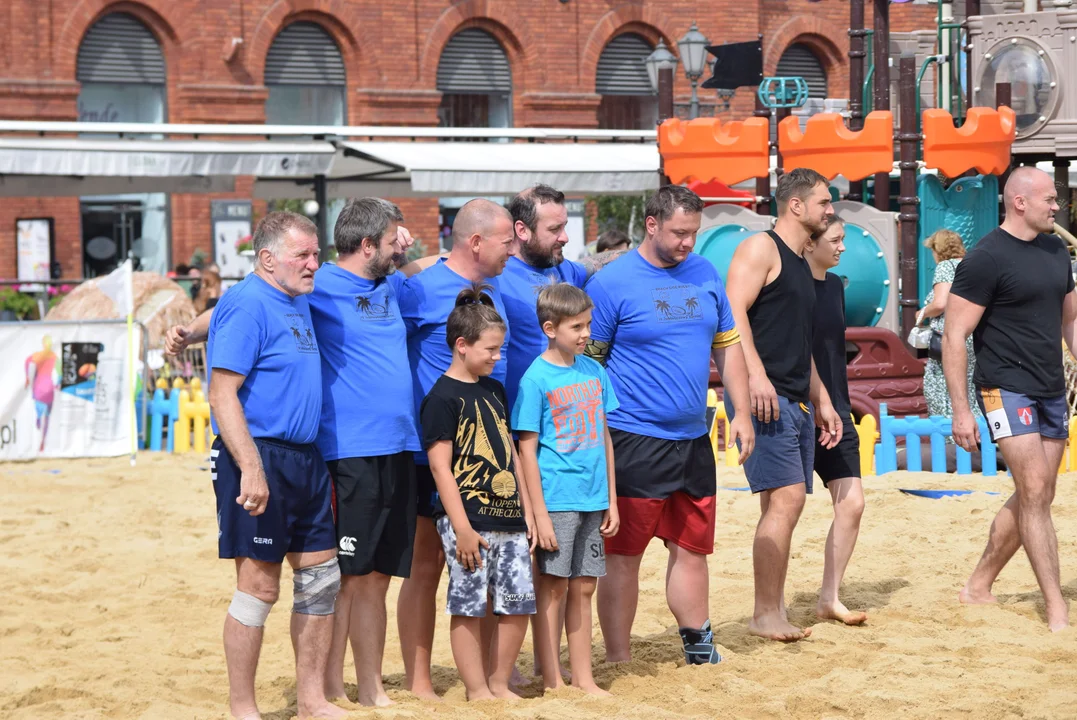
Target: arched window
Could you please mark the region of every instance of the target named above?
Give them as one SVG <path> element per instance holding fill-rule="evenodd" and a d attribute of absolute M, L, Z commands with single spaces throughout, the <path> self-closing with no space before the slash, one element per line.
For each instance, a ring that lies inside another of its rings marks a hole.
<path fill-rule="evenodd" d="M 657 121 L 657 98 L 650 84 L 645 62 L 653 48 L 647 40 L 638 34 L 626 33 L 613 38 L 606 46 L 599 59 L 596 76 L 596 91 L 601 97 L 598 113 L 598 124 L 600 129 L 653 129 Z"/>
<path fill-rule="evenodd" d="M 511 69 L 505 51 L 492 35 L 478 28 L 467 28 L 453 36 L 442 51 L 437 72 L 437 88 L 443 95 L 438 112 L 439 124 L 444 127 L 512 127 L 512 82 Z"/>
<path fill-rule="evenodd" d="M 809 97 L 823 99 L 828 97 L 828 86 L 825 68 L 815 53 L 808 45 L 801 43 L 795 43 L 787 48 L 779 60 L 777 68 L 777 75 L 783 77 L 802 76 L 806 81 L 809 88 Z"/>
<path fill-rule="evenodd" d="M 166 120 L 166 67 L 163 52 L 155 36 L 140 20 L 131 14 L 116 12 L 104 16 L 88 29 L 78 48 L 76 78 L 81 85 L 77 103 L 79 120 L 83 122 L 160 123 Z M 83 248 L 83 273 L 86 278 L 109 272 L 122 260 L 130 256 L 136 260 L 139 269 L 164 273 L 169 269 L 168 197 L 167 193 L 138 193 L 122 195 L 81 197 L 80 201 Z"/>
<path fill-rule="evenodd" d="M 345 123 L 346 73 L 341 51 L 332 37 L 318 24 L 311 22 L 295 22 L 284 28 L 275 38 L 267 53 L 264 82 L 269 91 L 266 107 L 266 124 L 341 125 Z"/>

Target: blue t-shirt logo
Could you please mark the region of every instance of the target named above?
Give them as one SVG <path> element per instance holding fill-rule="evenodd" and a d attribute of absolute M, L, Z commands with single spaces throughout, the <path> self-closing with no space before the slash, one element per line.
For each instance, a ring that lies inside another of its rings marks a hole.
<path fill-rule="evenodd" d="M 695 319 L 699 319 L 703 317 L 699 307 L 698 292 L 696 286 L 686 285 L 673 286 L 655 289 L 651 292 L 655 307 L 656 317 L 660 322 L 674 322 Z"/>
<path fill-rule="evenodd" d="M 285 316 L 295 340 L 297 349 L 301 352 L 308 353 L 317 353 L 318 349 L 314 334 L 308 322 L 306 316 L 302 314 L 294 313 Z"/>
<path fill-rule="evenodd" d="M 381 284 L 374 292 L 355 296 L 355 304 L 360 320 L 367 321 L 389 319 L 392 315 L 388 286 Z"/>

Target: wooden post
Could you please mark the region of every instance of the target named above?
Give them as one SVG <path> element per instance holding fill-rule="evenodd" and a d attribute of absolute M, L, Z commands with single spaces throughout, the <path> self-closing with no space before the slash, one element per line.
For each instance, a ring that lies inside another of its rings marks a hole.
<path fill-rule="evenodd" d="M 898 139 L 900 144 L 900 192 L 898 200 L 901 208 L 898 217 L 900 229 L 901 317 L 902 329 L 901 338 L 906 338 L 914 326 L 919 300 L 918 275 L 917 276 L 919 201 L 916 188 L 917 160 L 917 149 L 920 138 L 917 128 L 915 104 L 916 94 L 916 65 L 915 56 L 902 56 L 899 62 L 900 120 Z"/>
<path fill-rule="evenodd" d="M 863 108 L 864 62 L 866 57 L 865 42 L 866 31 L 864 27 L 865 15 L 864 0 L 850 0 L 849 59 L 849 128 L 854 131 L 862 130 L 863 126 Z M 863 180 L 851 181 L 847 199 L 859 202 L 863 200 Z"/>
<path fill-rule="evenodd" d="M 672 68 L 661 68 L 658 73 L 658 120 L 659 124 L 674 116 L 673 87 L 674 81 Z M 659 180 L 660 186 L 672 184 L 664 172 L 664 167 L 660 157 Z"/>
<path fill-rule="evenodd" d="M 996 107 L 1012 107 L 1012 89 L 1010 83 L 996 83 L 995 89 Z M 1009 177 L 1013 164 L 1013 156 L 1011 151 L 1010 162 L 1007 168 L 999 178 L 999 189 L 1000 195 L 1004 193 L 1004 189 Z M 998 213 L 1000 225 L 1004 219 L 1005 215 L 1005 206 L 1004 202 L 998 202 Z"/>
<path fill-rule="evenodd" d="M 768 153 L 768 173 L 762 177 L 756 179 L 756 195 L 764 199 L 756 202 L 756 212 L 761 215 L 769 215 L 771 207 L 770 201 L 771 189 L 769 170 L 769 150 Z M 770 118 L 770 111 L 763 103 L 760 99 L 757 91 L 755 99 L 755 109 L 753 115 L 759 117 Z"/>
<path fill-rule="evenodd" d="M 874 61 L 874 88 L 873 97 L 875 110 L 890 110 L 889 34 L 889 0 L 874 0 L 874 32 L 873 39 Z M 889 211 L 890 191 L 889 172 L 875 174 L 875 208 L 884 211 Z M 915 75 L 912 82 L 915 88 Z"/>

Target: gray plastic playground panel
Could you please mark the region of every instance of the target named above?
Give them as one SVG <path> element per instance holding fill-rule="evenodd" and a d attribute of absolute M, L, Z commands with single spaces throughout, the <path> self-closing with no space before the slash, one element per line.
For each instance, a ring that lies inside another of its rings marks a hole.
<path fill-rule="evenodd" d="M 861 228 L 877 242 L 887 266 L 887 281 L 889 289 L 886 302 L 879 321 L 876 326 L 888 329 L 899 334 L 901 330 L 898 309 L 898 281 L 899 275 L 898 252 L 899 243 L 897 222 L 895 213 L 882 211 L 862 203 L 850 201 L 838 201 L 833 204 L 836 215 L 848 224 L 852 224 Z"/>
<path fill-rule="evenodd" d="M 775 217 L 761 215 L 747 208 L 729 204 L 716 204 L 704 208 L 702 215 L 701 230 L 705 230 L 711 227 L 727 225 L 738 225 L 750 230 L 762 232 L 772 229 L 774 225 Z"/>

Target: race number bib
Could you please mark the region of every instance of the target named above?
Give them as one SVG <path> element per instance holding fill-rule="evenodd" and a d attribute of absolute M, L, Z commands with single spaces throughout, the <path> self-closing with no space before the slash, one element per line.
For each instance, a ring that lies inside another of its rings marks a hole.
<path fill-rule="evenodd" d="M 1004 407 L 1000 389 L 994 389 L 982 388 L 981 394 L 986 420 L 994 440 L 1010 437 L 1012 433 L 1007 415 Z"/>

